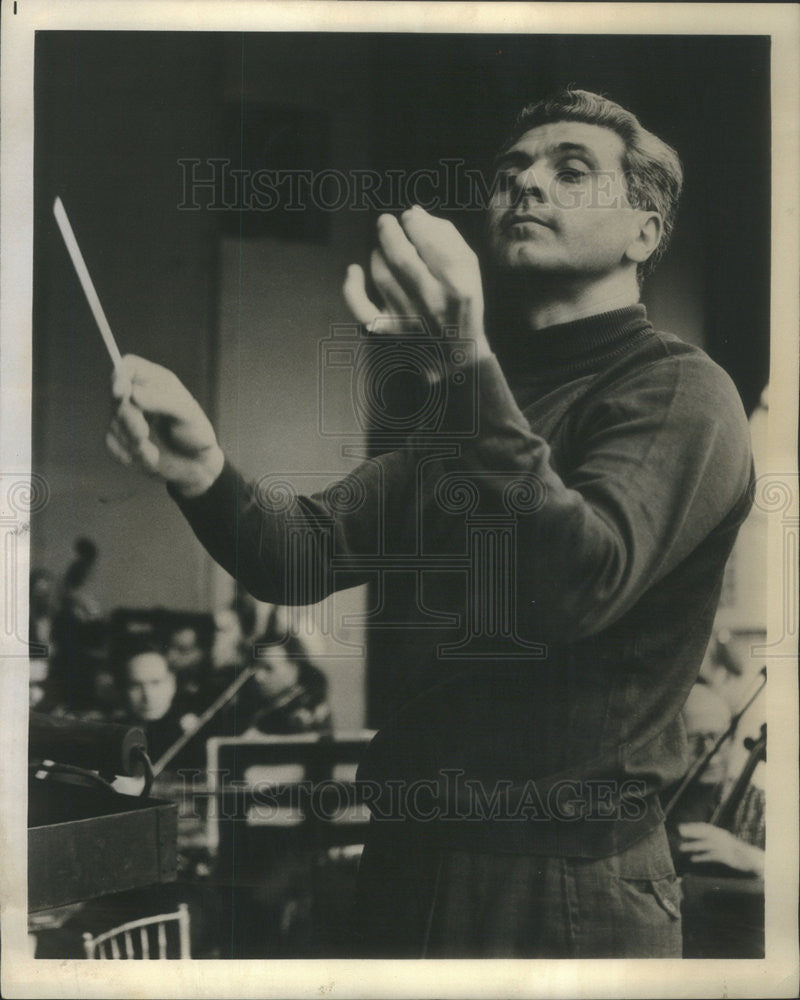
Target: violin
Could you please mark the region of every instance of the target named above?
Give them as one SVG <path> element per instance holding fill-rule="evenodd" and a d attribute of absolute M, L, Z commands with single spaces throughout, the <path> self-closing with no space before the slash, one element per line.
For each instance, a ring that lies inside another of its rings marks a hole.
<path fill-rule="evenodd" d="M 750 753 L 741 772 L 726 798 L 721 801 L 710 818 L 709 822 L 726 830 L 732 830 L 734 819 L 738 808 L 742 801 L 757 766 L 761 761 L 766 761 L 767 726 L 764 722 L 760 728 L 760 735 L 755 739 L 747 737 L 744 741 L 744 746 Z"/>

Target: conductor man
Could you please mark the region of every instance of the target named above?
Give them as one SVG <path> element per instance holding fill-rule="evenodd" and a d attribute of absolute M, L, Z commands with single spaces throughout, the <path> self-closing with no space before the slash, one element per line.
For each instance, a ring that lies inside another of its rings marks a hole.
<path fill-rule="evenodd" d="M 668 957 L 681 955 L 679 897 L 657 793 L 685 771 L 688 746 L 679 713 L 699 670 L 719 597 L 723 568 L 750 501 L 752 468 L 745 416 L 732 381 L 701 350 L 653 329 L 639 300 L 640 279 L 664 248 L 673 225 L 682 179 L 679 157 L 630 113 L 604 97 L 576 89 L 525 107 L 499 156 L 487 216 L 485 251 L 479 260 L 452 225 L 419 208 L 380 217 L 369 270 L 380 303 L 371 301 L 360 266 L 349 267 L 343 291 L 353 315 L 385 345 L 407 336 L 409 316 L 421 318 L 431 338 L 443 343 L 455 331 L 464 351 L 447 354 L 438 376 L 443 409 L 434 431 L 417 432 L 354 469 L 336 489 L 281 505 L 245 482 L 227 462 L 207 418 L 173 373 L 130 355 L 113 376 L 116 411 L 107 439 L 114 456 L 160 476 L 207 550 L 260 599 L 282 604 L 315 602 L 337 587 L 368 581 L 386 553 L 422 553 L 435 574 L 439 553 L 442 579 L 419 602 L 465 617 L 478 606 L 497 612 L 478 624 L 485 652 L 473 658 L 469 644 L 423 648 L 418 630 L 398 631 L 398 661 L 429 665 L 432 684 L 400 708 L 371 744 L 359 774 L 369 792 L 373 819 L 359 874 L 357 945 L 359 955 L 425 957 Z M 468 553 L 473 571 L 498 537 L 508 572 L 447 573 L 457 552 Z M 286 533 L 300 530 L 319 573 L 303 575 L 293 564 Z M 486 639 L 496 642 L 497 658 L 485 655 Z"/>

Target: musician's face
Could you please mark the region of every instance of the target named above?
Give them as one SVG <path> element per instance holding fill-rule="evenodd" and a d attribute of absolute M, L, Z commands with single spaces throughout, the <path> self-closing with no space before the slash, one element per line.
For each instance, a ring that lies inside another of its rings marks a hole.
<path fill-rule="evenodd" d="M 201 663 L 204 655 L 196 632 L 193 628 L 182 628 L 173 633 L 170 639 L 167 655 L 169 663 L 174 671 L 190 670 Z"/>
<path fill-rule="evenodd" d="M 265 697 L 274 698 L 297 682 L 298 674 L 298 667 L 296 663 L 288 658 L 279 647 L 271 647 L 268 656 L 259 665 L 254 675 L 256 683 Z"/>
<path fill-rule="evenodd" d="M 131 712 L 142 721 L 153 721 L 163 718 L 171 706 L 176 690 L 176 677 L 169 668 L 166 658 L 154 651 L 137 655 L 129 661 L 126 668 L 127 678 L 126 694 Z"/>
<path fill-rule="evenodd" d="M 722 698 L 704 686 L 697 686 L 691 693 L 684 709 L 684 717 L 692 762 L 700 758 L 711 749 L 728 727 L 730 720 L 730 710 Z M 717 784 L 726 778 L 729 743 L 725 743 L 711 759 L 703 772 L 697 779 L 700 784 Z"/>

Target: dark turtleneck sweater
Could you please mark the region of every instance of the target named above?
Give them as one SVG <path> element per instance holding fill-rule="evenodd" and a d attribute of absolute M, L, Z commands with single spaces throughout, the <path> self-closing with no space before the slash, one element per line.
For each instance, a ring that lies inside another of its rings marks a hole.
<path fill-rule="evenodd" d="M 391 588 L 394 572 L 417 573 L 416 599 L 396 633 L 397 658 L 416 672 L 417 692 L 376 736 L 360 769 L 376 818 L 416 817 L 445 844 L 479 850 L 597 857 L 621 851 L 662 820 L 656 794 L 680 776 L 688 760 L 679 712 L 696 677 L 712 627 L 725 562 L 750 504 L 752 470 L 747 423 L 737 392 L 727 375 L 700 350 L 653 329 L 641 304 L 534 332 L 502 371 L 495 357 L 451 368 L 436 397 L 444 402 L 436 426 L 364 462 L 334 487 L 312 497 L 288 497 L 265 478 L 252 488 L 228 465 L 208 492 L 192 501 L 175 498 L 208 551 L 258 598 L 277 603 L 311 603 L 338 589 L 378 579 Z"/>

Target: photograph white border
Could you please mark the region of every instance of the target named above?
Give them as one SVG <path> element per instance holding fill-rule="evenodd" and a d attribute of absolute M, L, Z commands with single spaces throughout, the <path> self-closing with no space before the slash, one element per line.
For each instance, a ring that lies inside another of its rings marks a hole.
<path fill-rule="evenodd" d="M 798 245 L 800 8 L 793 4 L 398 3 L 151 0 L 7 1 L 2 9 L 0 177 L 0 472 L 24 478 L 30 471 L 34 40 L 36 30 L 492 32 L 672 35 L 770 34 L 772 47 L 772 222 L 769 477 L 784 486 L 791 503 L 788 514 L 797 525 L 798 305 Z M 28 956 L 26 882 L 27 662 L 3 629 L 0 735 L 0 822 L 3 997 L 557 997 L 792 997 L 798 990 L 797 902 L 798 894 L 798 750 L 796 626 L 796 576 L 783 564 L 784 524 L 771 518 L 769 544 L 768 642 L 785 634 L 785 608 L 794 608 L 796 630 L 771 666 L 768 705 L 770 743 L 767 776 L 767 952 L 765 960 L 405 961 L 214 961 L 106 964 L 67 960 L 34 960 Z M 10 575 L 6 543 L 6 572 L 0 575 L 6 621 L 11 607 L 27 608 L 27 536 L 15 538 L 16 573 Z"/>

